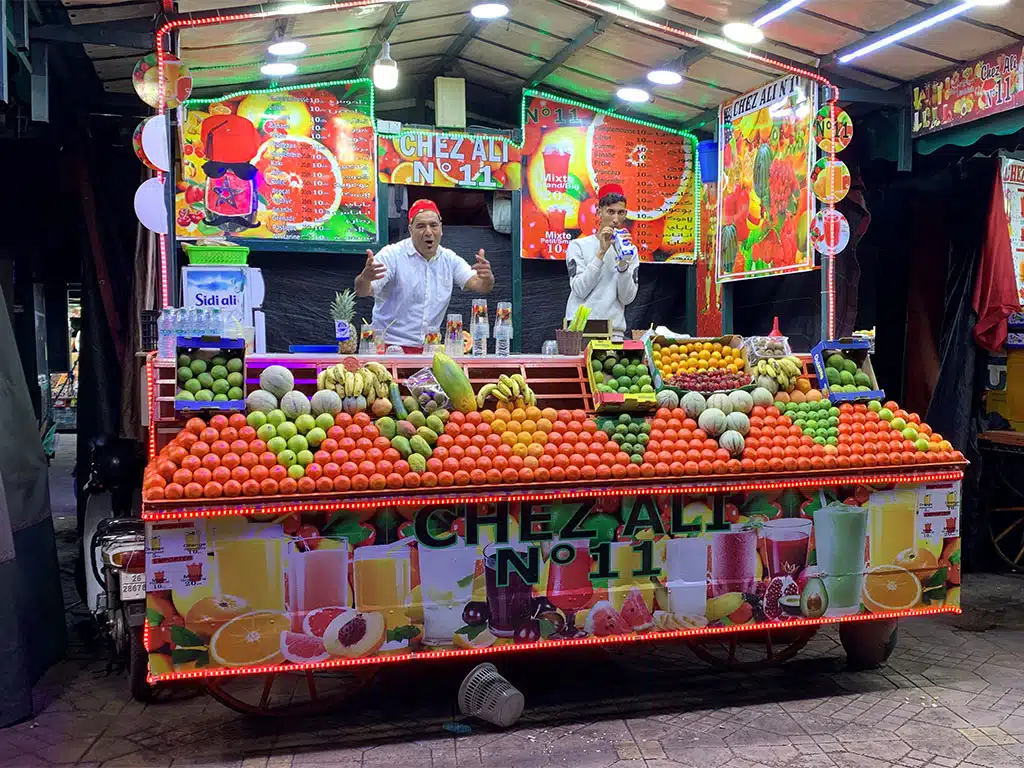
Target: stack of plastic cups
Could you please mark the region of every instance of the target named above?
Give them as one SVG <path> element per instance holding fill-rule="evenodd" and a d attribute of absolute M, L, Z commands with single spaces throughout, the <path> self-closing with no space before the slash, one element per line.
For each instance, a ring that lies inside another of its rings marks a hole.
<path fill-rule="evenodd" d="M 445 352 L 449 357 L 464 356 L 463 324 L 461 314 L 452 313 L 448 314 L 445 331 Z"/>
<path fill-rule="evenodd" d="M 490 335 L 487 301 L 486 299 L 474 299 L 472 303 L 471 328 L 472 344 L 472 356 L 487 356 L 487 342 Z"/>
<path fill-rule="evenodd" d="M 512 313 L 512 306 L 510 302 L 499 302 L 497 306 L 494 331 L 495 345 L 495 354 L 500 357 L 506 357 L 510 355 L 511 349 L 511 341 L 513 336 Z"/>
<path fill-rule="evenodd" d="M 377 353 L 376 336 L 373 325 L 364 323 L 361 327 L 358 351 L 358 355 L 372 355 Z"/>

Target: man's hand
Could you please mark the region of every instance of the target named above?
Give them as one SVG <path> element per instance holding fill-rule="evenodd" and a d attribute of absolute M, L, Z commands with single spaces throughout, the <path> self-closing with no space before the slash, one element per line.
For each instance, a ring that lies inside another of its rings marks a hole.
<path fill-rule="evenodd" d="M 472 267 L 475 274 L 467 282 L 465 287 L 474 292 L 484 294 L 488 293 L 492 290 L 494 283 L 494 277 L 489 263 L 486 259 L 484 249 L 480 249 L 476 255 L 476 261 Z"/>
<path fill-rule="evenodd" d="M 355 286 L 356 294 L 361 297 L 371 296 L 372 292 L 372 283 L 382 278 L 386 275 L 386 267 L 382 264 L 376 262 L 374 252 L 368 248 L 367 256 L 363 271 L 355 278 Z"/>
<path fill-rule="evenodd" d="M 614 233 L 614 229 L 610 226 L 606 226 L 601 228 L 598 234 L 600 247 L 598 253 L 598 258 L 603 260 L 604 255 L 612 245 Z"/>

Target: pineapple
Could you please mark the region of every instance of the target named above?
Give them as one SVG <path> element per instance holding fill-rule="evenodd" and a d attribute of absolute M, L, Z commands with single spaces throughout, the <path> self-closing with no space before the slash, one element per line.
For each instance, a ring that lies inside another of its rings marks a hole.
<path fill-rule="evenodd" d="M 350 289 L 343 292 L 337 293 L 330 309 L 332 320 L 345 323 L 348 327 L 349 337 L 347 341 L 340 341 L 338 345 L 339 354 L 355 354 L 358 348 L 358 339 L 357 332 L 352 322 L 355 311 L 356 293 Z"/>

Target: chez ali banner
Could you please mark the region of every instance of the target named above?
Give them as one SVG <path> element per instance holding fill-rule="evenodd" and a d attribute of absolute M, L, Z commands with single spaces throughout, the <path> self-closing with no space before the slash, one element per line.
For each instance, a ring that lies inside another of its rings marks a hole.
<path fill-rule="evenodd" d="M 1024 48 L 1018 43 L 1005 50 L 987 54 L 977 60 L 938 74 L 915 86 L 913 90 L 913 112 L 912 135 L 917 137 L 1000 113 L 1024 105 Z"/>
<path fill-rule="evenodd" d="M 378 140 L 378 168 L 380 181 L 391 184 L 495 190 L 500 189 L 512 191 L 520 188 L 520 150 L 508 139 L 500 136 L 466 135 L 426 131 L 404 131 L 395 135 L 379 135 Z"/>
<path fill-rule="evenodd" d="M 811 128 L 816 110 L 817 90 L 814 84 L 798 76 L 787 76 L 740 96 L 721 107 L 719 119 L 719 183 L 717 281 L 722 282 L 792 273 L 813 268 L 812 247 L 809 236 L 810 223 L 813 216 L 810 173 L 814 158 Z"/>
<path fill-rule="evenodd" d="M 193 670 L 310 663 L 455 649 L 471 650 L 555 640 L 722 628 L 960 605 L 960 483 L 926 485 L 821 487 L 714 495 L 646 495 L 585 498 L 566 503 L 443 504 L 404 508 L 151 522 L 147 524 L 147 634 L 151 673 L 157 676 Z"/>

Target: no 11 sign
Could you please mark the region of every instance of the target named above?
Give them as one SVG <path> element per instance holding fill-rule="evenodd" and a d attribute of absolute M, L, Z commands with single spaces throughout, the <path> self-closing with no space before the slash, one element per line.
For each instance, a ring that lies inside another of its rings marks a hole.
<path fill-rule="evenodd" d="M 519 149 L 504 137 L 418 131 L 405 131 L 399 134 L 378 137 L 378 175 L 380 181 L 392 184 L 498 190 L 518 190 L 520 186 L 521 155 Z"/>

